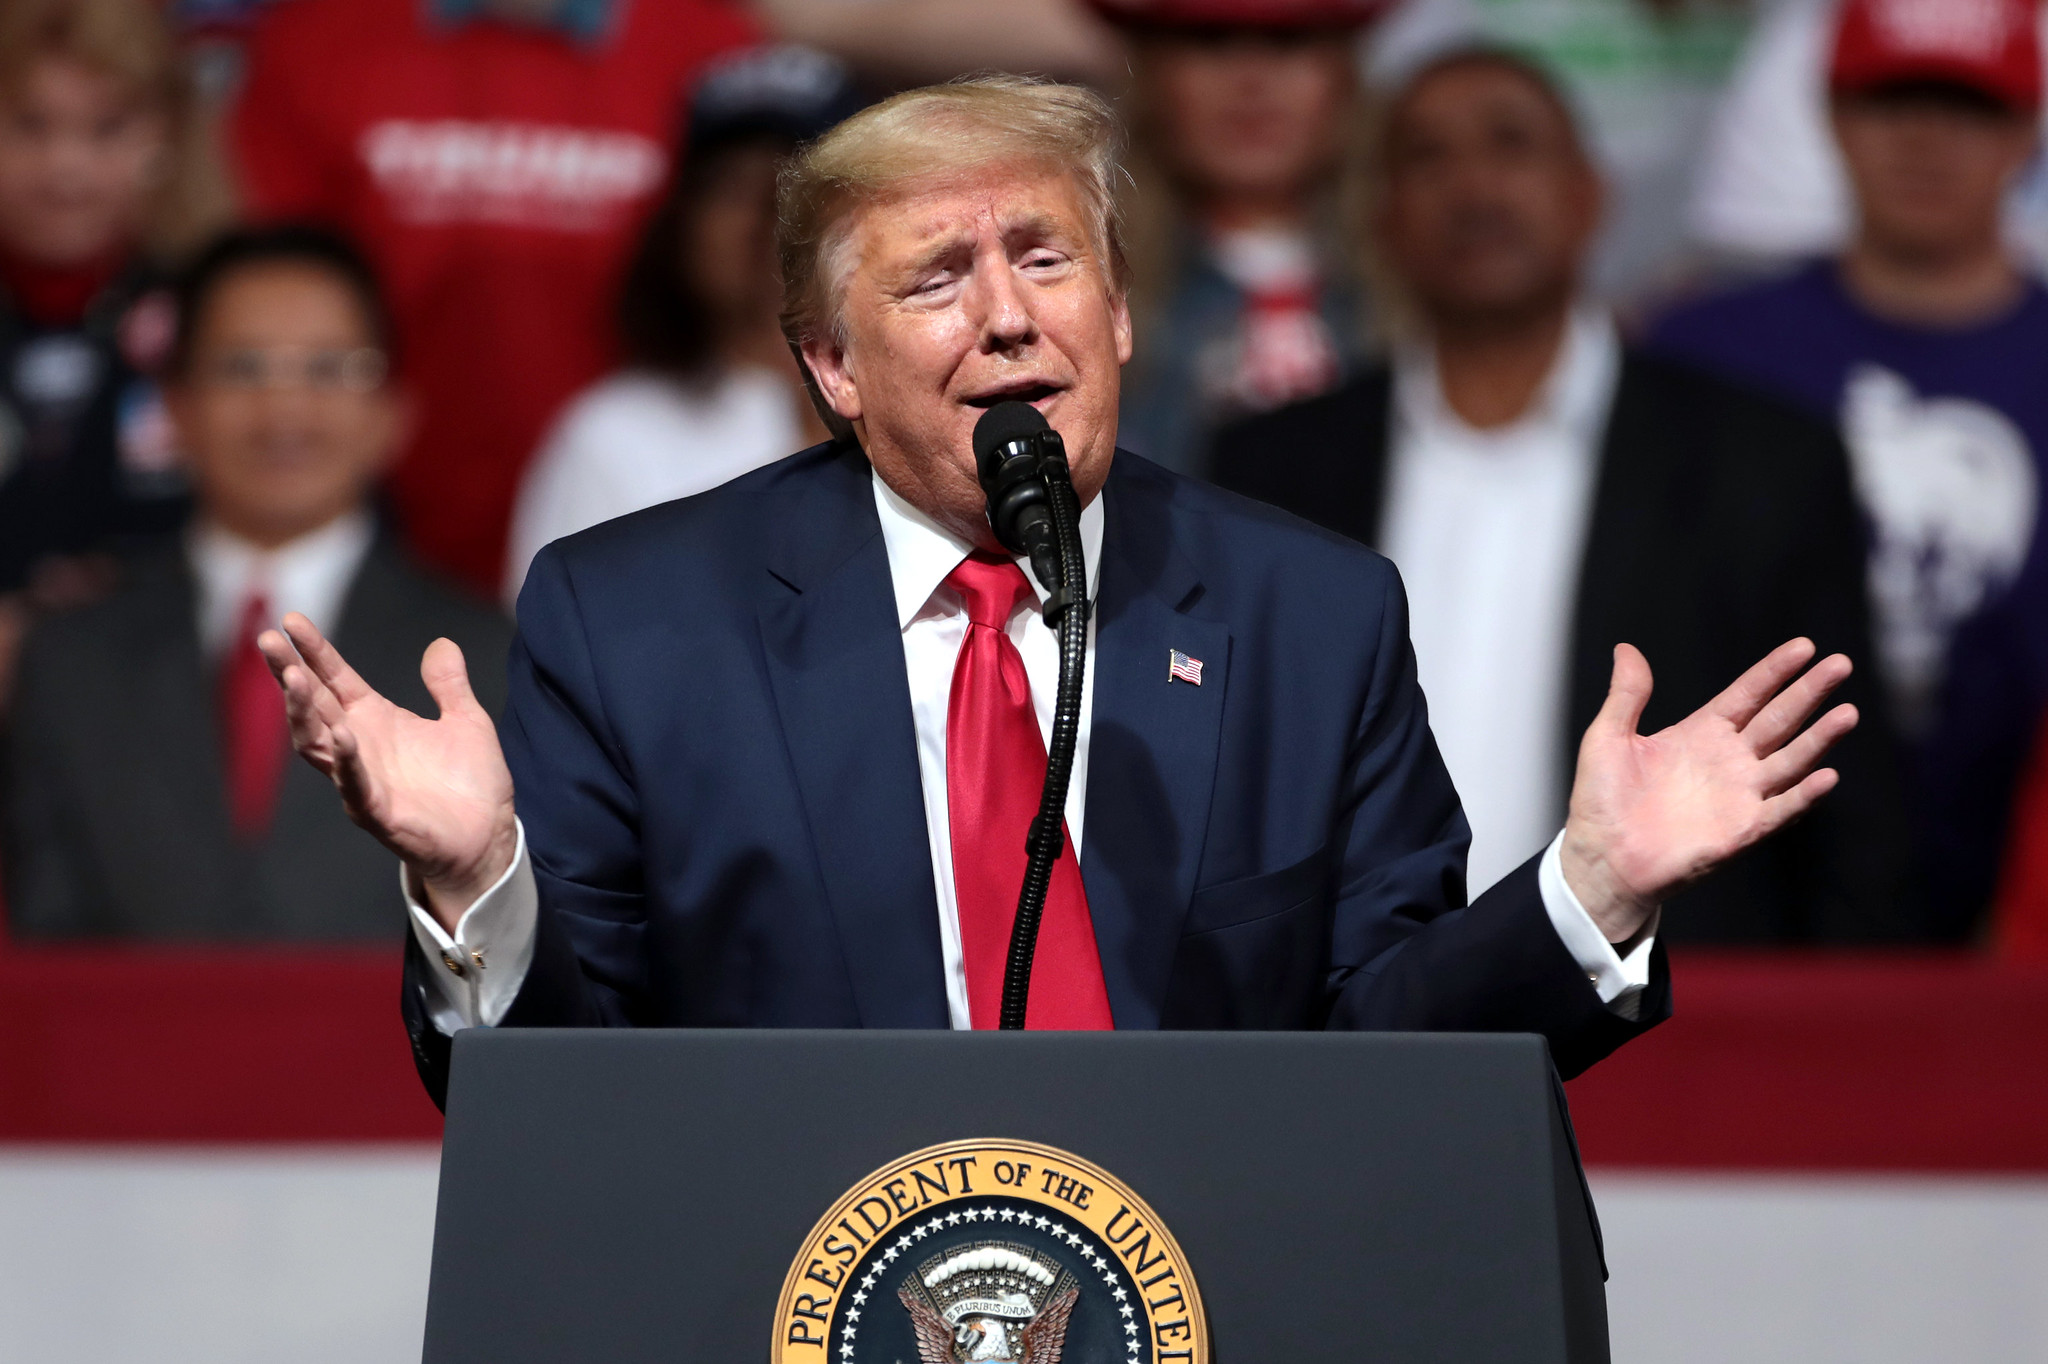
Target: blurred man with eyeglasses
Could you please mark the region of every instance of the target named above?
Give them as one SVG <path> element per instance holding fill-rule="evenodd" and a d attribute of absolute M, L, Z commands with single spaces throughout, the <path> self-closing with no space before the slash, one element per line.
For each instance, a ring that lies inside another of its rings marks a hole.
<path fill-rule="evenodd" d="M 413 663 L 427 643 L 445 635 L 462 646 L 488 706 L 500 698 L 509 627 L 496 613 L 419 572 L 380 533 L 368 499 L 409 429 L 409 400 L 388 379 L 392 346 L 387 315 L 372 271 L 348 244 L 323 230 L 286 226 L 230 234 L 200 257 L 183 282 L 165 396 L 196 497 L 196 517 L 181 541 L 142 563 L 113 598 L 41 625 L 26 645 L 10 748 L 7 868 L 12 931 L 21 938 L 111 936 L 169 939 L 338 939 L 391 936 L 404 901 L 386 855 L 352 829 L 318 774 L 285 760 L 289 750 L 283 703 L 254 644 L 257 633 L 287 611 L 301 611 L 347 640 L 364 673 L 427 704 Z"/>

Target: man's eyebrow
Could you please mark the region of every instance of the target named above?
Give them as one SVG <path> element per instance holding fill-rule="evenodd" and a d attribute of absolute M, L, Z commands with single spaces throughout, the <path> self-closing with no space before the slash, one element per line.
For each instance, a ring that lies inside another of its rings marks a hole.
<path fill-rule="evenodd" d="M 1085 237 L 1077 238 L 1072 226 L 1058 215 L 1040 210 L 1027 210 L 1003 222 L 1000 231 L 1006 245 L 1014 246 L 1019 240 L 1067 243 L 1078 240 L 1085 242 Z M 973 246 L 973 233 L 943 229 L 933 239 L 892 273 L 899 280 L 916 280 Z"/>
<path fill-rule="evenodd" d="M 1072 227 L 1057 215 L 1040 210 L 1031 210 L 1005 221 L 1001 230 L 1005 243 L 1013 243 L 1020 239 L 1035 239 L 1043 241 L 1064 241 L 1074 235 Z"/>
<path fill-rule="evenodd" d="M 920 276 L 942 264 L 950 257 L 957 255 L 970 241 L 965 234 L 955 231 L 940 235 L 922 249 L 903 266 L 900 272 L 903 277 L 912 278 Z"/>

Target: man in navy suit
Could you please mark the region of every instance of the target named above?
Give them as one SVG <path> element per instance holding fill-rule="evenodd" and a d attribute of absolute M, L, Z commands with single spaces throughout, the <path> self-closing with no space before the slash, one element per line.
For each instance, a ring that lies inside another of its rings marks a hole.
<path fill-rule="evenodd" d="M 991 1018 L 1058 665 L 1037 586 L 993 539 L 969 449 L 972 427 L 994 401 L 1031 401 L 1065 438 L 1096 604 L 1081 749 L 1039 947 L 1030 1023 L 1058 1027 L 1505 1029 L 1544 1032 L 1563 1073 L 1574 1074 L 1669 1012 L 1655 925 L 1662 899 L 1799 814 L 1835 783 L 1817 759 L 1856 719 L 1848 706 L 1806 723 L 1850 666 L 1797 640 L 1778 649 L 1699 713 L 1651 737 L 1634 732 L 1651 687 L 1646 661 L 1622 645 L 1608 702 L 1583 740 L 1566 829 L 1478 902 L 1464 906 L 1466 824 L 1427 727 L 1396 572 L 1368 549 L 1114 451 L 1119 373 L 1132 339 L 1111 191 L 1113 122 L 1092 94 L 1003 78 L 910 92 L 857 115 L 799 157 L 784 186 L 781 225 L 787 328 L 841 437 L 707 494 L 602 525 L 543 551 L 522 593 L 507 712 L 497 730 L 469 693 L 459 649 L 437 641 L 421 665 L 442 714 L 429 722 L 379 698 L 302 617 L 264 638 L 304 755 L 334 779 L 351 814 L 402 858 L 415 924 L 405 1003 L 423 1076 L 439 1092 L 452 1031 L 471 1025 L 968 1027 Z"/>

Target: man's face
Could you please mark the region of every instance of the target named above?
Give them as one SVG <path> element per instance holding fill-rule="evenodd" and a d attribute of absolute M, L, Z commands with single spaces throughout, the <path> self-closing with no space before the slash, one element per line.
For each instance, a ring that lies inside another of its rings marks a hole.
<path fill-rule="evenodd" d="M 1218 33 L 1162 34 L 1142 40 L 1138 69 L 1173 172 L 1200 194 L 1294 199 L 1329 172 L 1336 160 L 1344 118 L 1355 92 L 1355 53 L 1348 33 L 1267 34 L 1229 31 Z"/>
<path fill-rule="evenodd" d="M 1856 197 L 1861 233 L 1873 244 L 1900 254 L 1937 258 L 1997 241 L 2005 192 L 2033 154 L 2034 120 L 1983 101 L 1932 92 L 1836 99 L 1832 121 Z"/>
<path fill-rule="evenodd" d="M 1562 112 L 1526 78 L 1509 68 L 1476 62 L 1426 76 L 1391 112 L 1386 137 L 1386 195 L 1377 221 L 1385 253 L 1425 313 L 1438 323 L 1512 318 L 1542 312 L 1569 299 L 1577 284 L 1580 264 L 1598 226 L 1602 189 Z"/>
<path fill-rule="evenodd" d="M 840 302 L 846 340 L 843 350 L 828 338 L 805 343 L 804 353 L 832 410 L 851 422 L 877 472 L 894 491 L 963 538 L 993 549 L 971 445 L 972 429 L 990 405 L 1009 398 L 1031 402 L 1062 436 L 1083 505 L 1101 489 L 1114 452 L 1120 368 L 1131 354 L 1131 324 L 1077 184 L 1066 172 L 997 167 L 867 206 L 853 220 Z"/>
<path fill-rule="evenodd" d="M 403 406 L 384 380 L 384 362 L 361 304 L 344 280 L 318 265 L 279 261 L 245 267 L 222 279 L 203 308 L 183 371 L 166 394 L 203 511 L 228 529 L 263 545 L 277 545 L 310 531 L 357 507 L 394 452 L 405 428 Z"/>
<path fill-rule="evenodd" d="M 32 64 L 16 84 L 0 94 L 0 241 L 17 254 L 42 265 L 62 267 L 85 262 L 125 246 L 139 228 L 147 198 L 167 155 L 164 119 L 138 103 L 112 78 L 68 60 L 49 58 Z"/>

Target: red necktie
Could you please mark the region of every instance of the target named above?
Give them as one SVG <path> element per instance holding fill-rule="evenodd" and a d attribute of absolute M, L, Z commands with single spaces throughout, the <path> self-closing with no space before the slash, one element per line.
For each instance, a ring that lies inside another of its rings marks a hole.
<path fill-rule="evenodd" d="M 219 721 L 230 818 L 236 834 L 246 840 L 258 839 L 268 830 L 289 747 L 289 736 L 283 695 L 257 646 L 255 637 L 271 623 L 268 599 L 261 591 L 250 594 L 239 616 L 237 628 L 222 662 L 218 689 Z"/>
<path fill-rule="evenodd" d="M 1031 589 L 1017 564 L 976 554 L 963 561 L 944 581 L 964 599 L 970 622 L 953 674 L 948 714 L 947 785 L 954 880 L 972 1023 L 978 1029 L 994 1028 L 998 1022 L 1005 964 L 1026 862 L 1025 838 L 1039 805 L 1047 761 L 1022 657 L 1006 632 L 1008 620 Z M 1068 838 L 1053 869 L 1036 945 L 1026 1025 L 1034 1029 L 1109 1029 L 1114 1027 L 1081 876 Z"/>

